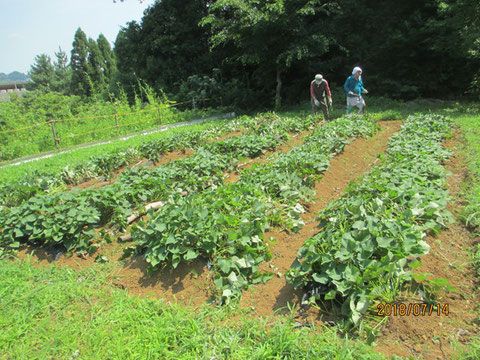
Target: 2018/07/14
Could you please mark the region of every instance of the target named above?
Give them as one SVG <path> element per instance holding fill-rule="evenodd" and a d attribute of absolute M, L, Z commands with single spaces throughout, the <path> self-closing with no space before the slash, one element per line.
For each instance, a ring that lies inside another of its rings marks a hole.
<path fill-rule="evenodd" d="M 447 316 L 450 314 L 449 307 L 449 303 L 442 304 L 410 303 L 404 303 L 394 304 L 382 303 L 377 306 L 377 316 L 412 316 L 430 316 L 435 315 L 439 316 L 443 315 Z"/>

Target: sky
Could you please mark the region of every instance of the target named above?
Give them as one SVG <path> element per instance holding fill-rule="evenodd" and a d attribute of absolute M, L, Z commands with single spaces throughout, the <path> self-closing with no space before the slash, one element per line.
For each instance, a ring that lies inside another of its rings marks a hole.
<path fill-rule="evenodd" d="M 34 61 L 35 56 L 44 53 L 50 55 L 54 60 L 54 54 L 60 47 L 70 56 L 74 34 L 78 27 L 81 27 L 88 37 L 97 39 L 99 34 L 103 33 L 107 39 L 111 42 L 112 46 L 121 27 L 133 20 L 140 21 L 144 11 L 149 5 L 153 4 L 155 0 L 124 0 L 124 2 L 109 0 L 0 0 L 0 73 L 9 73 L 16 71 L 27 73 Z"/>

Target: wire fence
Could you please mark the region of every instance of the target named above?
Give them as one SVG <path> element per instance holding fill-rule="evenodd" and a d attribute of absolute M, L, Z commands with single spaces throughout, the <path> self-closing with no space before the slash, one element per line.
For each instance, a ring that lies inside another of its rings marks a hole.
<path fill-rule="evenodd" d="M 116 129 L 117 134 L 119 134 L 121 128 L 130 126 L 143 124 L 157 120 L 161 121 L 178 116 L 178 114 L 167 114 L 163 115 L 162 112 L 165 108 L 174 107 L 185 106 L 190 104 L 195 116 L 198 108 L 198 104 L 204 104 L 205 102 L 219 100 L 223 107 L 223 100 L 222 96 L 217 98 L 206 98 L 198 99 L 194 98 L 188 101 L 167 104 L 166 106 L 121 113 L 116 112 L 112 114 L 87 116 L 81 117 L 62 119 L 51 119 L 47 121 L 31 124 L 24 127 L 4 130 L 0 131 L 0 135 L 7 134 L 13 134 L 42 127 L 49 126 L 51 129 L 52 139 L 56 148 L 60 143 L 60 138 L 56 124 L 76 122 L 99 119 L 114 119 L 115 123 L 111 126 L 99 128 L 75 134 L 62 136 L 62 139 L 69 139 L 108 130 Z M 147 119 L 134 122 L 122 123 L 120 119 L 131 115 L 152 113 L 156 112 L 156 116 Z M 30 142 L 31 143 L 45 143 L 46 139 L 41 139 L 43 140 Z"/>

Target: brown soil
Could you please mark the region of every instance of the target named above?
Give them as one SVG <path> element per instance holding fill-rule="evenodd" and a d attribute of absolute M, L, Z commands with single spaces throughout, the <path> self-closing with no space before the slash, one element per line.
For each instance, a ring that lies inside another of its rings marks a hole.
<path fill-rule="evenodd" d="M 317 182 L 315 189 L 316 193 L 314 202 L 310 204 L 306 213 L 301 216 L 305 224 L 297 234 L 293 234 L 282 231 L 274 231 L 267 233 L 266 237 L 273 237 L 277 240 L 271 249 L 273 256 L 272 260 L 265 265 L 265 270 L 273 270 L 277 274 L 265 284 L 257 285 L 242 295 L 241 306 L 251 308 L 260 316 L 268 316 L 276 312 L 281 313 L 287 311 L 287 305 L 299 304 L 299 293 L 295 292 L 292 286 L 287 283 L 284 275 L 295 259 L 298 250 L 306 240 L 317 233 L 317 224 L 315 220 L 317 213 L 330 202 L 340 197 L 350 182 L 358 178 L 375 164 L 378 155 L 386 150 L 389 138 L 394 133 L 400 130 L 401 121 L 391 121 L 380 123 L 381 129 L 375 136 L 369 139 L 360 138 L 345 147 L 344 152 L 332 159 L 330 165 L 323 178 Z"/>
<path fill-rule="evenodd" d="M 242 130 L 238 131 L 235 131 L 221 136 L 216 138 L 216 141 L 221 141 L 229 138 L 238 136 L 242 135 L 246 133 L 246 131 Z"/>
<path fill-rule="evenodd" d="M 454 200 L 449 203 L 448 208 L 453 214 L 455 221 L 445 230 L 435 236 L 430 236 L 425 239 L 431 247 L 430 253 L 422 258 L 422 266 L 415 271 L 419 273 L 433 273 L 433 278 L 440 277 L 448 279 L 451 285 L 456 288 L 458 292 L 440 292 L 437 302 L 443 306 L 448 303 L 450 315 L 417 316 L 391 316 L 388 320 L 377 343 L 376 349 L 387 355 L 413 356 L 424 359 L 451 359 L 456 351 L 452 343 L 456 343 L 462 348 L 470 338 L 479 336 L 479 323 L 475 323 L 477 316 L 475 312 L 478 301 L 476 297 L 477 293 L 477 287 L 475 283 L 476 276 L 467 250 L 475 242 L 468 230 L 463 227 L 457 218 L 463 202 L 462 195 L 462 186 L 467 174 L 467 165 L 465 160 L 458 150 L 459 140 L 459 133 L 455 130 L 453 138 L 445 142 L 444 146 L 455 152 L 446 164 L 446 169 L 452 173 L 448 178 L 448 187 Z M 408 303 L 420 302 L 418 298 L 414 298 L 407 295 L 401 302 Z"/>

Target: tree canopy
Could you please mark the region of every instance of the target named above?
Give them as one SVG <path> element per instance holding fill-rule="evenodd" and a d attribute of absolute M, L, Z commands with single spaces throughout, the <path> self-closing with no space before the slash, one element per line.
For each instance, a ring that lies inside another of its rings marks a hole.
<path fill-rule="evenodd" d="M 119 85 L 130 94 L 134 93 L 140 81 L 144 81 L 158 91 L 165 91 L 170 98 L 184 99 L 194 97 L 222 97 L 225 103 L 258 108 L 308 100 L 308 85 L 316 73 L 323 73 L 334 88 L 342 85 L 354 66 L 361 66 L 364 70 L 364 79 L 373 94 L 404 99 L 423 97 L 452 97 L 480 92 L 480 2 L 476 0 L 383 0 L 214 0 L 157 0 L 145 11 L 141 21 L 129 23 L 118 32 L 113 51 L 106 37 L 100 35 L 96 41 L 90 38 L 79 28 L 75 34 L 70 64 L 66 63 L 66 54 L 58 53 L 54 65 L 45 54 L 37 57 L 30 73 L 35 87 L 39 89 L 71 88 L 71 93 L 84 96 L 101 95 L 105 96 Z"/>

